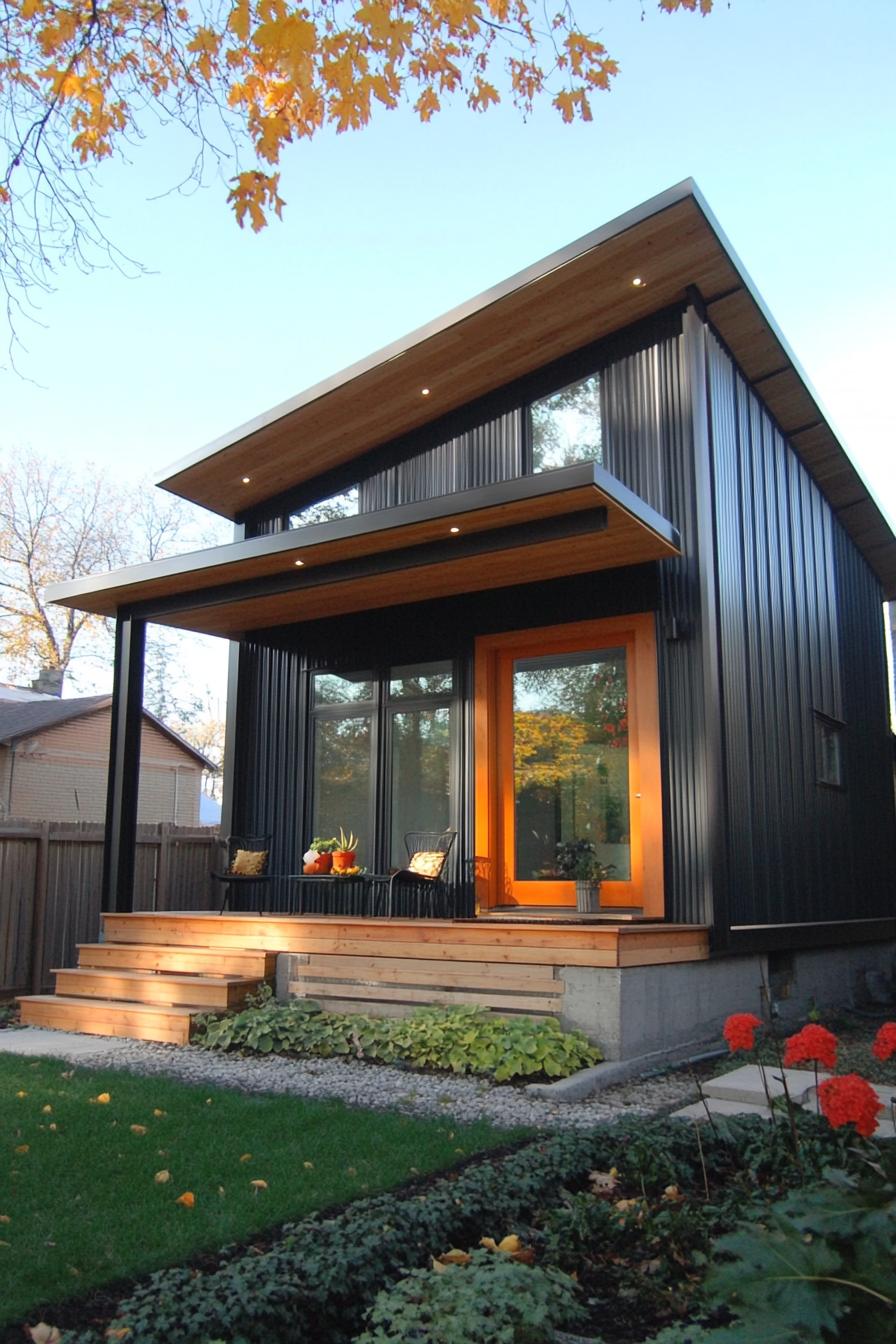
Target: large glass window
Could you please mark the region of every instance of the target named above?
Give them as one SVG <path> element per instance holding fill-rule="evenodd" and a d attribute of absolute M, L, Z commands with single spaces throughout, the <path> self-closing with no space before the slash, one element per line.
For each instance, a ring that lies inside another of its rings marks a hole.
<path fill-rule="evenodd" d="M 339 826 L 360 836 L 359 862 L 370 870 L 383 870 L 406 863 L 404 835 L 412 831 L 439 831 L 456 824 L 456 679 L 453 663 L 444 661 L 352 673 L 320 672 L 313 674 L 312 693 L 311 827 L 313 835 L 338 835 Z"/>
<path fill-rule="evenodd" d="M 553 881 L 564 875 L 562 845 L 569 856 L 586 841 L 600 862 L 615 865 L 614 882 L 631 879 L 629 787 L 628 686 L 625 648 L 608 649 L 516 659 L 513 664 L 513 757 L 515 821 L 515 881 Z"/>
<path fill-rule="evenodd" d="M 288 524 L 290 529 L 294 529 L 357 515 L 359 510 L 358 487 L 353 485 L 346 490 L 328 497 L 290 515 Z"/>
<path fill-rule="evenodd" d="M 602 462 L 600 383 L 599 374 L 594 374 L 533 403 L 530 409 L 533 472 L 538 473 L 586 461 Z"/>

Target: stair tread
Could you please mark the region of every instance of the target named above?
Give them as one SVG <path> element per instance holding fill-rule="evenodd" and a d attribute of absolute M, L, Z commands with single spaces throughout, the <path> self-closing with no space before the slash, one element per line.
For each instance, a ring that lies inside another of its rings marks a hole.
<path fill-rule="evenodd" d="M 51 974 L 57 975 L 61 974 L 92 978 L 107 976 L 132 980 L 138 983 L 162 983 L 171 982 L 181 985 L 188 983 L 211 987 L 252 985 L 259 983 L 259 978 L 223 974 L 218 976 L 206 976 L 189 972 L 160 972 L 111 967 L 65 967 L 51 969 Z"/>
<path fill-rule="evenodd" d="M 101 1008 L 114 1010 L 116 1012 L 136 1012 L 142 1014 L 160 1013 L 180 1017 L 195 1015 L 208 1012 L 207 1007 L 200 1005 L 178 1005 L 150 1004 L 127 1000 L 117 1000 L 59 995 L 25 995 L 18 998 L 19 1004 L 41 1003 L 80 1008 L 80 1010 Z"/>

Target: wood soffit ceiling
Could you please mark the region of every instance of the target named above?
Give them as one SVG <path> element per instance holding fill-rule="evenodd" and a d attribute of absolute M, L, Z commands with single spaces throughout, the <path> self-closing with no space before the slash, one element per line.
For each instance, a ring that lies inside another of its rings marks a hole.
<path fill-rule="evenodd" d="M 113 615 L 121 609 L 160 623 L 235 638 L 245 632 L 318 617 L 652 561 L 680 553 L 676 530 L 600 467 L 590 463 L 425 502 L 246 541 L 100 576 L 53 585 L 50 600 L 103 615 Z"/>
<path fill-rule="evenodd" d="M 791 352 L 692 182 L 684 182 L 374 355 L 266 413 L 177 464 L 157 484 L 232 519 L 305 480 L 345 464 L 370 449 L 405 434 L 552 361 L 688 298 L 689 289 L 696 288 L 716 329 L 829 500 L 892 596 L 896 596 L 896 540 L 882 513 L 830 427 Z"/>

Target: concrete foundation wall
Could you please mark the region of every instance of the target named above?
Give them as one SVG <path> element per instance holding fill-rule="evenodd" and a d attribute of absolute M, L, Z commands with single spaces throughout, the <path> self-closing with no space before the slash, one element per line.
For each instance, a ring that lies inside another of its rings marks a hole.
<path fill-rule="evenodd" d="M 646 1056 L 683 1055 L 722 1043 L 721 1032 L 726 1016 L 734 1012 L 763 1013 L 762 976 L 770 987 L 773 1004 L 781 1022 L 797 1021 L 815 1006 L 821 1010 L 850 1005 L 861 1006 L 869 1002 L 865 973 L 878 972 L 892 997 L 896 972 L 896 944 L 890 942 L 829 949 L 620 969 L 566 967 L 559 973 L 566 983 L 562 1025 L 579 1028 L 600 1045 L 607 1060 L 622 1060 Z"/>

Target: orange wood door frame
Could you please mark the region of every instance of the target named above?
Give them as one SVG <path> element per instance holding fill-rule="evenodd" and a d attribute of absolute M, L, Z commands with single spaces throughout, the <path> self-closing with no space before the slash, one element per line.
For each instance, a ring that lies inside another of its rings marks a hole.
<path fill-rule="evenodd" d="M 629 684 L 629 791 L 632 867 L 631 881 L 605 881 L 600 900 L 604 907 L 638 906 L 655 918 L 664 916 L 662 837 L 662 791 L 660 761 L 656 631 L 653 613 L 633 615 L 480 637 L 476 639 L 474 689 L 476 893 L 479 909 L 512 904 L 575 905 L 573 882 L 515 884 L 521 900 L 514 896 L 512 878 L 514 803 L 512 784 L 512 671 L 514 659 L 553 653 L 570 653 L 615 646 L 626 646 Z"/>

